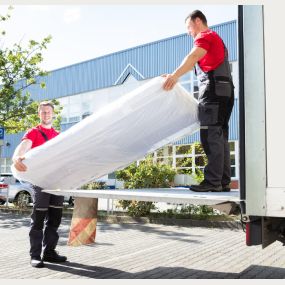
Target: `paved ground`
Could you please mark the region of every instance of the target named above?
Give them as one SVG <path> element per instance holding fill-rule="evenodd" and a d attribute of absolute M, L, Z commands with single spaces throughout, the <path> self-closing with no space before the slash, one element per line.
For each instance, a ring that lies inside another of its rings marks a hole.
<path fill-rule="evenodd" d="M 182 279 L 186 278 L 197 279 L 202 278 L 206 279 L 227 278 L 233 279 L 242 278 L 257 278 L 261 279 L 270 278 L 285 278 L 285 248 L 278 241 L 263 250 L 259 247 L 245 247 L 245 235 L 242 230 L 216 229 L 193 227 L 187 227 L 167 226 L 151 224 L 112 224 L 98 223 L 96 243 L 90 246 L 70 247 L 66 245 L 70 223 L 70 218 L 64 218 L 60 231 L 60 239 L 58 249 L 60 253 L 68 256 L 68 262 L 60 265 L 46 263 L 46 267 L 41 269 L 32 268 L 29 264 L 28 243 L 29 216 L 0 212 L 0 243 L 1 247 L 0 264 L 0 279 L 76 279 L 80 278 L 117 279 L 123 278 L 128 279 L 154 279 L 158 278 L 169 279 Z"/>

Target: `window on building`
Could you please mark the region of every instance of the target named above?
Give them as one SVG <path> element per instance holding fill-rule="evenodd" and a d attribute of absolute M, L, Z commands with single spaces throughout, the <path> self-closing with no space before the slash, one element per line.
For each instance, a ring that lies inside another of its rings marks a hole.
<path fill-rule="evenodd" d="M 87 114 L 92 114 L 93 106 L 92 99 L 92 95 L 94 94 L 88 93 L 84 94 L 81 94 L 81 102 L 82 114 L 89 113 Z"/>
<path fill-rule="evenodd" d="M 176 146 L 176 155 L 183 155 L 187 153 L 192 153 L 192 146 L 190 145 L 183 145 L 179 146 Z"/>
<path fill-rule="evenodd" d="M 238 159 L 238 155 L 237 151 L 238 147 L 237 146 L 238 142 L 236 141 L 231 141 L 233 142 L 229 142 L 230 148 L 230 153 L 231 171 L 231 177 L 234 178 L 238 179 L 238 167 L 237 163 Z"/>
<path fill-rule="evenodd" d="M 155 163 L 160 163 L 165 164 L 172 165 L 173 168 L 176 168 L 179 174 L 188 174 L 197 173 L 197 169 L 203 171 L 205 166 L 207 163 L 207 158 L 205 154 L 202 145 L 197 142 L 196 143 L 184 145 L 169 145 L 159 149 L 152 154 L 153 159 Z M 236 141 L 231 141 L 233 142 L 229 142 L 230 147 L 231 171 L 231 175 L 233 179 L 238 179 L 237 151 Z"/>
<path fill-rule="evenodd" d="M 182 86 L 188 91 L 197 99 L 198 97 L 198 81 L 196 76 L 194 72 L 195 71 L 191 71 L 187 73 L 182 77 L 181 77 L 179 81 Z"/>
<path fill-rule="evenodd" d="M 81 100 L 80 95 L 76 95 L 74 96 L 70 96 L 69 99 L 69 122 L 76 122 L 80 121 L 81 117 L 82 110 L 81 105 Z"/>
<path fill-rule="evenodd" d="M 0 169 L 0 173 L 11 173 L 11 171 L 12 159 L 10 158 L 0 158 L 1 167 Z"/>
<path fill-rule="evenodd" d="M 58 99 L 60 103 L 63 108 L 61 112 L 62 120 L 61 122 L 64 124 L 67 123 L 75 123 L 92 114 L 92 106 L 93 108 L 92 99 L 92 94 L 88 93 L 86 94 L 81 94 L 72 96 L 64 97 Z"/>

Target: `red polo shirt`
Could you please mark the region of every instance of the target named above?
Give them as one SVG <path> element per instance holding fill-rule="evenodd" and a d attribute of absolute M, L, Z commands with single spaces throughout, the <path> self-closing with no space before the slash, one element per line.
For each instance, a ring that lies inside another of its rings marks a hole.
<path fill-rule="evenodd" d="M 207 30 L 199 33 L 194 40 L 194 46 L 196 47 L 200 47 L 206 50 L 207 52 L 205 56 L 198 62 L 201 69 L 205 72 L 207 72 L 215 69 L 223 62 L 224 58 L 224 45 L 222 40 L 219 35 L 215 32 L 209 29 Z"/>
<path fill-rule="evenodd" d="M 55 137 L 60 133 L 53 128 L 48 129 L 43 127 L 40 125 L 37 126 L 28 130 L 23 137 L 22 140 L 28 139 L 32 141 L 32 148 L 39 146 L 45 143 L 46 141 L 45 139 L 39 130 L 39 129 L 44 132 L 49 140 Z"/>

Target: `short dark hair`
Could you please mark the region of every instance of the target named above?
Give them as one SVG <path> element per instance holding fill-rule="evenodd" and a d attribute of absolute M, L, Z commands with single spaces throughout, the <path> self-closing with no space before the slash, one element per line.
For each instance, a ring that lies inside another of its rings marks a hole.
<path fill-rule="evenodd" d="M 54 106 L 52 102 L 50 101 L 41 101 L 43 102 L 39 103 L 38 110 L 39 112 L 41 108 L 43 106 L 50 106 L 54 111 Z"/>
<path fill-rule="evenodd" d="M 197 18 L 198 18 L 202 21 L 204 25 L 207 25 L 207 20 L 205 15 L 199 10 L 195 10 L 192 12 L 186 17 L 185 22 L 189 19 L 193 21 L 194 20 Z"/>

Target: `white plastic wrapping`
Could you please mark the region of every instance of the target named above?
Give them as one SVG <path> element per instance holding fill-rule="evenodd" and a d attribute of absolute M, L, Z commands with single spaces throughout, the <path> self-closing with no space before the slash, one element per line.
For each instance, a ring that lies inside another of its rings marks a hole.
<path fill-rule="evenodd" d="M 190 135 L 199 128 L 197 113 L 197 100 L 186 91 L 179 83 L 170 91 L 164 91 L 161 86 L 165 80 L 161 77 L 157 77 L 145 84 L 106 106 L 78 123 L 48 142 L 27 152 L 23 161 L 27 166 L 27 172 L 19 172 L 12 165 L 12 172 L 15 177 L 46 189 L 76 189 L 93 179 L 101 177 L 116 170 L 124 168 L 132 162 L 142 158 L 148 153 L 186 135 Z"/>

